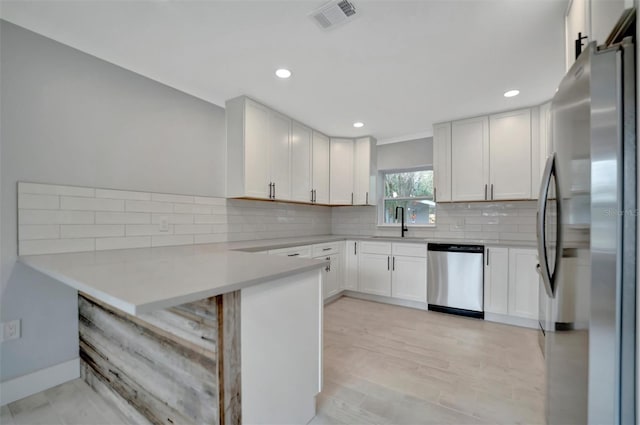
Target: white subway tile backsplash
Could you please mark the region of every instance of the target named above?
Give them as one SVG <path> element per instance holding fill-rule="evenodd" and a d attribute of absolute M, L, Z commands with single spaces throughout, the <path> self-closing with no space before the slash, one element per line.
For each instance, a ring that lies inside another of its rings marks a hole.
<path fill-rule="evenodd" d="M 147 224 L 139 225 L 133 224 L 131 225 L 126 225 L 126 236 L 140 236 L 163 235 L 169 235 L 173 234 L 173 229 L 174 225 L 168 225 L 168 231 L 160 231 L 160 225 L 156 224 Z"/>
<path fill-rule="evenodd" d="M 226 199 L 222 198 L 217 198 L 205 197 L 195 196 L 194 199 L 194 203 L 199 204 L 214 205 L 218 205 L 222 206 L 226 205 Z"/>
<path fill-rule="evenodd" d="M 222 214 L 216 214 L 218 215 L 211 214 L 206 215 L 197 215 L 193 216 L 194 218 L 194 223 L 199 224 L 222 224 L 228 222 L 227 216 Z"/>
<path fill-rule="evenodd" d="M 119 224 L 95 224 L 91 225 L 60 225 L 60 232 L 61 238 L 77 238 L 100 237 L 121 237 L 125 236 L 125 225 Z"/>
<path fill-rule="evenodd" d="M 59 195 L 89 197 L 93 197 L 95 194 L 95 189 L 86 187 L 67 186 L 44 184 L 24 182 L 18 182 L 18 192 L 21 193 L 40 194 Z"/>
<path fill-rule="evenodd" d="M 155 247 L 163 246 L 182 245 L 189 245 L 194 243 L 194 235 L 167 235 L 161 236 L 153 235 L 152 238 L 152 246 Z"/>
<path fill-rule="evenodd" d="M 95 224 L 149 224 L 153 221 L 151 219 L 152 217 L 150 213 L 115 212 L 95 212 Z"/>
<path fill-rule="evenodd" d="M 57 210 L 53 211 L 45 210 L 30 210 L 20 209 L 18 214 L 19 224 L 90 224 L 94 223 L 94 212 L 76 211 L 63 211 Z"/>
<path fill-rule="evenodd" d="M 146 201 L 151 200 L 151 193 L 146 192 L 126 191 L 122 190 L 100 189 L 96 189 L 96 198 L 120 199 L 123 200 L 141 200 Z"/>
<path fill-rule="evenodd" d="M 162 202 L 181 203 L 194 203 L 194 197 L 192 196 L 180 195 L 172 194 L 152 193 L 152 201 Z"/>
<path fill-rule="evenodd" d="M 18 239 L 22 241 L 23 240 L 52 239 L 56 239 L 60 237 L 60 225 L 31 225 L 27 224 L 25 225 L 20 225 L 18 231 Z"/>
<path fill-rule="evenodd" d="M 208 205 L 196 204 L 192 204 L 176 203 L 178 204 L 173 204 L 175 213 L 198 214 L 212 214 L 212 207 Z"/>
<path fill-rule="evenodd" d="M 20 241 L 19 248 L 19 255 L 32 255 L 49 254 L 73 252 L 88 251 L 93 251 L 95 248 L 95 240 L 91 238 L 81 239 L 58 239 L 36 240 L 26 240 Z"/>
<path fill-rule="evenodd" d="M 194 216 L 190 214 L 173 214 L 153 213 L 151 221 L 154 224 L 160 224 L 165 218 L 169 224 L 190 224 L 194 223 Z"/>
<path fill-rule="evenodd" d="M 174 227 L 174 234 L 178 235 L 181 234 L 208 234 L 212 232 L 212 224 L 176 224 Z"/>
<path fill-rule="evenodd" d="M 227 239 L 225 234 L 198 234 L 194 235 L 194 244 L 212 243 L 216 243 L 225 242 Z"/>
<path fill-rule="evenodd" d="M 151 247 L 151 236 L 138 236 L 134 237 L 120 237 L 98 238 L 96 240 L 96 250 L 126 249 L 131 248 L 138 248 Z"/>
<path fill-rule="evenodd" d="M 126 200 L 125 203 L 125 210 L 128 212 L 136 212 L 169 213 L 173 212 L 173 204 L 162 202 L 146 201 Z"/>
<path fill-rule="evenodd" d="M 59 209 L 60 205 L 60 197 L 56 195 L 32 194 L 26 193 L 19 193 L 18 198 L 18 209 L 35 209 L 54 210 Z"/>
<path fill-rule="evenodd" d="M 80 197 L 74 197 L 62 196 L 60 200 L 60 208 L 64 210 L 100 211 L 124 211 L 124 200 Z"/>

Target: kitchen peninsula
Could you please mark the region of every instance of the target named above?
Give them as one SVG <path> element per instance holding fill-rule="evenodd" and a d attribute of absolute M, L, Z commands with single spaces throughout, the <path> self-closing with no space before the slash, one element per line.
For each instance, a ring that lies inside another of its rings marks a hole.
<path fill-rule="evenodd" d="M 186 423 L 230 424 L 247 423 L 307 423 L 315 414 L 315 397 L 321 388 L 322 273 L 325 261 L 270 256 L 230 250 L 228 244 L 206 244 L 200 245 L 110 250 L 112 251 L 20 256 L 22 263 L 78 290 L 81 372 L 83 379 L 104 397 L 111 400 L 134 423 Z"/>

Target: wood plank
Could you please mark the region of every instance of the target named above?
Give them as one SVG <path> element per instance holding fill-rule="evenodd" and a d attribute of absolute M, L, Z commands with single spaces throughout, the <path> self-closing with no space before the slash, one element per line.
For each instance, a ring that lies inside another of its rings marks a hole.
<path fill-rule="evenodd" d="M 171 424 L 201 423 L 218 424 L 241 424 L 240 325 L 240 291 L 227 294 L 138 317 L 132 316 L 80 294 L 79 308 L 80 350 L 83 379 L 100 394 L 114 402 L 126 416 L 134 422 L 141 422 Z"/>

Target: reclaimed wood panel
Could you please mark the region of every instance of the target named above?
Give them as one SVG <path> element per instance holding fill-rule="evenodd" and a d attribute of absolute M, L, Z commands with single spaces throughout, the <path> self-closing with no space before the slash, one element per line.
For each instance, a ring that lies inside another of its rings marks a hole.
<path fill-rule="evenodd" d="M 135 423 L 170 424 L 241 424 L 240 389 L 240 293 L 232 293 L 136 317 L 125 313 L 80 293 L 79 298 L 80 353 L 83 379 L 99 393 L 113 401 L 122 412 Z"/>

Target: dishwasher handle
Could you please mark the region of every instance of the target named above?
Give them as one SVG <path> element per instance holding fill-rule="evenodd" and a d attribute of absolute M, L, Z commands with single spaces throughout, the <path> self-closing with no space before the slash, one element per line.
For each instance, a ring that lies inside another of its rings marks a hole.
<path fill-rule="evenodd" d="M 482 254 L 484 251 L 484 245 L 471 245 L 451 244 L 429 243 L 428 246 L 428 251 L 433 251 L 450 252 Z"/>

